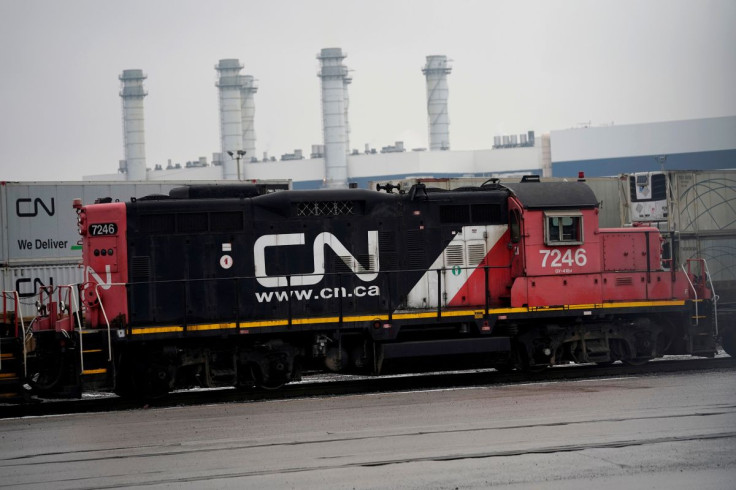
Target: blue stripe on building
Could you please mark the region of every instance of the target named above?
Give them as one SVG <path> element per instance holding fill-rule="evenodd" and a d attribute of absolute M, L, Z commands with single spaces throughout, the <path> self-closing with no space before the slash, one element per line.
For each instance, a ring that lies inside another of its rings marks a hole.
<path fill-rule="evenodd" d="M 651 155 L 614 158 L 556 162 L 552 162 L 552 176 L 557 177 L 577 177 L 579 171 L 584 171 L 587 177 L 594 177 L 613 176 L 623 173 L 628 173 L 648 171 L 657 171 L 663 169 L 658 158 L 664 155 Z M 714 151 L 672 154 L 665 155 L 666 159 L 664 166 L 664 170 L 700 170 L 731 169 L 736 168 L 736 149 Z"/>

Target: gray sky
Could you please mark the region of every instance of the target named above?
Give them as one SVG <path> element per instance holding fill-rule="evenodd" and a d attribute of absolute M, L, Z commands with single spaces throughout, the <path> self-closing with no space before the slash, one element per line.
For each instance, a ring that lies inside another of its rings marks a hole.
<path fill-rule="evenodd" d="M 736 0 L 473 1 L 469 0 L 257 0 L 169 0 L 116 2 L 103 0 L 0 0 L 0 180 L 79 180 L 84 175 L 116 172 L 118 160 L 124 158 L 119 76 L 124 69 L 139 68 L 147 74 L 145 108 L 147 166 L 172 160 L 183 163 L 219 150 L 219 123 L 215 65 L 222 58 L 239 58 L 260 86 L 255 98 L 257 150 L 277 157 L 298 147 L 306 153 L 322 139 L 317 53 L 324 47 L 342 47 L 354 81 L 349 87 L 351 146 L 362 150 L 366 142 L 378 148 L 402 139 L 408 148 L 428 146 L 425 84 L 421 69 L 428 54 L 444 54 L 454 61 L 448 80 L 451 148 L 456 150 L 490 148 L 494 135 L 569 128 L 589 121 L 595 126 L 736 115 Z"/>

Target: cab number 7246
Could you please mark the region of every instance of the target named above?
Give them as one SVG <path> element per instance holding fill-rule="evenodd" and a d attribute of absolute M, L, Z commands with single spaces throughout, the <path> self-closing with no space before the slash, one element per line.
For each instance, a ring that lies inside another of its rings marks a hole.
<path fill-rule="evenodd" d="M 558 249 L 540 249 L 539 252 L 543 255 L 542 262 L 542 267 L 556 267 L 571 266 L 574 264 L 581 267 L 587 265 L 587 259 L 586 250 L 582 248 L 575 249 L 574 255 L 572 249 L 567 249 L 564 253 Z"/>
<path fill-rule="evenodd" d="M 102 236 L 115 235 L 117 231 L 117 225 L 114 223 L 98 223 L 94 224 L 89 224 L 89 232 L 91 236 Z"/>

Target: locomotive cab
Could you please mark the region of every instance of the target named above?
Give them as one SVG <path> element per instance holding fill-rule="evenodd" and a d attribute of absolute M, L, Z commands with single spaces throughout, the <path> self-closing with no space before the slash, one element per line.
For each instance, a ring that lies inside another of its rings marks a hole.
<path fill-rule="evenodd" d="M 509 199 L 510 259 L 513 282 L 511 290 L 511 307 L 532 307 L 578 303 L 600 303 L 598 280 L 589 275 L 600 271 L 597 200 L 588 186 L 578 182 L 543 183 L 531 181 L 507 185 L 512 193 Z"/>

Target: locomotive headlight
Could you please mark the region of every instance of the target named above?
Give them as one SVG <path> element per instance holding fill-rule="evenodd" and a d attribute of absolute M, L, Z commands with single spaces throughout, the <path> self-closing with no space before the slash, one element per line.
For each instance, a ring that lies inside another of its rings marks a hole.
<path fill-rule="evenodd" d="M 543 353 L 544 355 L 548 357 L 550 356 L 552 352 L 551 349 L 547 348 L 544 348 Z"/>
<path fill-rule="evenodd" d="M 86 235 L 87 231 L 87 223 L 86 214 L 84 211 L 78 210 L 77 215 L 78 231 L 80 235 Z"/>

